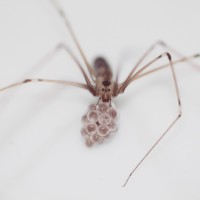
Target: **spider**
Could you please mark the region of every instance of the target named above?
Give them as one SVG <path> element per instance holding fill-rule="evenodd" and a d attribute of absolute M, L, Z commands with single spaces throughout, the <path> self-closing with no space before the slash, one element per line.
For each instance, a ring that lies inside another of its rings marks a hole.
<path fill-rule="evenodd" d="M 131 172 L 123 186 L 126 185 L 132 175 L 169 131 L 176 123 L 180 118 L 182 114 L 182 107 L 176 75 L 174 68 L 174 64 L 189 61 L 200 56 L 200 54 L 196 54 L 191 56 L 185 57 L 180 54 L 162 41 L 158 41 L 149 48 L 139 60 L 123 82 L 119 83 L 118 80 L 119 72 L 114 80 L 111 68 L 106 60 L 102 57 L 97 57 L 94 61 L 93 65 L 90 64 L 87 59 L 66 16 L 64 11 L 61 6 L 57 4 L 57 2 L 53 1 L 53 5 L 64 22 L 80 54 L 89 73 L 89 77 L 79 61 L 66 44 L 62 43 L 58 44 L 51 54 L 55 54 L 59 50 L 64 49 L 67 54 L 72 58 L 81 72 L 85 80 L 85 83 L 74 82 L 63 80 L 52 80 L 39 78 L 35 79 L 28 79 L 12 84 L 0 89 L 0 92 L 29 83 L 36 82 L 59 84 L 76 87 L 86 90 L 96 97 L 98 97 L 98 102 L 89 106 L 88 112 L 83 116 L 82 120 L 84 124 L 84 127 L 81 131 L 82 135 L 86 138 L 86 144 L 91 147 L 96 142 L 101 143 L 109 134 L 109 133 L 117 130 L 116 120 L 117 116 L 117 112 L 112 103 L 112 99 L 125 92 L 128 86 L 135 81 L 143 77 L 164 69 L 168 67 L 171 71 L 171 75 L 173 79 L 174 88 L 176 93 L 178 112 L 169 125 L 138 163 Z M 155 46 L 160 46 L 167 50 L 140 68 L 138 69 L 143 60 L 157 47 Z M 167 59 L 167 63 L 163 65 L 159 66 L 154 69 L 148 69 L 160 59 Z M 179 56 L 181 58 L 174 61 L 169 51 Z"/>

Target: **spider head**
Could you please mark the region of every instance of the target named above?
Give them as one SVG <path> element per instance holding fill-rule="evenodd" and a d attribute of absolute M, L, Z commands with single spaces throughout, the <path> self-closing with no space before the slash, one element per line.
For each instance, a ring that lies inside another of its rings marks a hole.
<path fill-rule="evenodd" d="M 98 88 L 99 94 L 98 94 L 101 98 L 103 102 L 109 102 L 112 96 L 112 82 L 108 80 L 102 80 L 98 86 L 99 86 Z"/>

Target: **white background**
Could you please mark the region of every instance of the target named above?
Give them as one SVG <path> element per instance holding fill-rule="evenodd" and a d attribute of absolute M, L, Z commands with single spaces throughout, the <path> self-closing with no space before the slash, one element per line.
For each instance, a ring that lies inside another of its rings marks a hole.
<path fill-rule="evenodd" d="M 185 64 L 180 64 L 176 69 L 183 108 L 183 116 L 171 130 L 167 136 L 152 153 L 139 169 L 135 173 L 126 187 L 121 187 L 130 172 L 157 138 L 170 124 L 177 114 L 176 98 L 169 69 L 150 76 L 133 83 L 124 95 L 114 101 L 120 113 L 120 126 L 118 132 L 105 143 L 89 148 L 85 147 L 84 142 L 80 135 L 81 123 L 80 119 L 89 104 L 96 101 L 88 92 L 77 88 L 40 83 L 29 84 L 4 92 L 0 94 L 0 200 L 14 200 L 93 199 L 97 200 L 104 199 L 146 199 L 163 200 L 168 199 L 195 200 L 200 199 L 200 124 L 200 68 Z M 143 0 L 93 1 L 61 0 L 60 2 L 67 14 L 90 62 L 99 54 L 107 57 L 115 72 L 120 61 L 123 68 L 123 79 L 146 49 L 157 40 L 161 39 L 170 44 L 185 55 L 190 55 L 200 52 L 200 14 L 199 10 L 200 4 L 198 0 L 183 1 L 179 0 L 170 1 L 158 0 L 147 1 Z M 85 82 L 75 65 L 65 53 L 61 51 L 47 62 L 34 67 L 35 63 L 62 41 L 69 45 L 80 59 L 77 51 L 61 19 L 47 0 L 0 0 L 0 86 L 2 87 L 25 78 L 45 78 Z M 165 52 L 161 47 L 154 55 Z"/>

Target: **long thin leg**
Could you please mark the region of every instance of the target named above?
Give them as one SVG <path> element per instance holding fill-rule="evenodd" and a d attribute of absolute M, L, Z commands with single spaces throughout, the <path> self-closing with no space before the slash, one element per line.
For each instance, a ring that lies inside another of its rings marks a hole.
<path fill-rule="evenodd" d="M 166 68 L 169 67 L 170 64 L 165 64 L 163 65 L 162 65 L 154 69 L 150 70 L 146 71 L 148 72 L 143 73 L 136 77 L 132 77 L 129 83 L 130 84 L 131 82 L 143 77 L 155 72 Z M 199 58 L 200 56 L 200 54 L 196 54 L 188 57 L 184 57 L 175 61 L 173 61 L 173 65 L 187 61 L 197 58 Z"/>
<path fill-rule="evenodd" d="M 129 82 L 128 81 L 125 86 L 125 83 L 125 82 L 118 84 L 118 79 L 119 73 L 117 73 L 116 79 L 115 84 L 116 82 L 116 86 L 114 91 L 114 95 L 116 96 L 120 93 L 123 93 L 125 89 L 126 89 L 129 84 L 136 80 L 153 73 L 159 71 L 163 69 L 165 69 L 171 65 L 168 63 L 166 64 L 165 64 L 155 68 L 156 69 L 149 70 L 146 72 L 142 73 L 138 76 L 135 76 L 130 79 Z M 192 59 L 199 58 L 200 56 L 200 54 L 196 54 L 191 56 L 185 57 L 183 57 L 180 59 L 173 61 L 173 67 L 176 64 L 181 63 L 192 60 Z"/>
<path fill-rule="evenodd" d="M 60 5 L 59 6 L 58 1 L 54 0 L 50 0 L 57 11 L 59 15 L 60 15 L 69 31 L 70 34 L 74 42 L 82 57 L 86 65 L 86 67 L 87 67 L 91 77 L 94 82 L 96 78 L 94 71 L 94 70 L 89 63 L 80 45 L 72 28 L 68 20 L 64 11 Z"/>
<path fill-rule="evenodd" d="M 63 48 L 71 57 L 77 65 L 81 71 L 84 77 L 90 91 L 94 96 L 96 92 L 95 92 L 94 88 L 89 79 L 86 73 L 78 60 L 68 47 L 63 43 L 60 43 L 58 47 L 59 48 Z"/>
<path fill-rule="evenodd" d="M 163 47 L 165 51 L 167 51 L 174 55 L 175 55 L 181 58 L 186 56 L 183 55 L 183 54 L 176 50 L 166 43 L 164 41 L 160 40 L 161 41 L 157 41 L 155 44 L 155 48 L 157 45 Z M 190 60 L 187 60 L 187 62 L 191 65 L 195 67 L 200 67 L 198 66 Z"/>
<path fill-rule="evenodd" d="M 0 88 L 0 92 L 2 92 L 15 87 L 20 86 L 27 83 L 36 82 L 44 82 L 49 83 L 60 84 L 68 86 L 73 86 L 88 90 L 89 90 L 88 86 L 85 84 L 74 82 L 67 81 L 57 80 L 41 79 L 25 79 L 25 80 L 18 82 L 12 84 L 2 88 Z"/>
<path fill-rule="evenodd" d="M 125 80 L 122 84 L 122 85 L 127 86 L 129 81 L 131 80 L 134 73 L 139 66 L 144 60 L 157 46 L 161 46 L 162 47 L 166 50 L 178 56 L 183 58 L 184 57 L 183 55 L 172 48 L 164 42 L 162 41 L 158 41 L 152 45 L 144 54 L 136 64 L 129 74 Z M 191 61 L 186 59 L 185 61 L 188 61 L 191 65 L 196 66 L 195 64 L 190 62 Z"/>
<path fill-rule="evenodd" d="M 36 66 L 40 66 L 46 61 L 50 58 L 56 55 L 59 51 L 63 49 L 73 60 L 76 64 L 80 70 L 82 74 L 83 75 L 86 82 L 90 91 L 93 95 L 95 95 L 95 91 L 87 75 L 82 66 L 74 54 L 69 48 L 66 44 L 62 43 L 60 43 L 57 45 L 47 54 L 34 65 L 34 69 L 35 67 Z"/>
<path fill-rule="evenodd" d="M 0 92 L 1 92 L 14 87 L 19 86 L 26 83 L 35 82 L 46 82 L 53 83 L 62 84 L 70 86 L 73 86 L 81 88 L 86 89 L 94 95 L 95 95 L 95 91 L 90 81 L 81 65 L 78 60 L 75 56 L 70 50 L 64 43 L 59 43 L 61 44 L 55 45 L 57 46 L 47 54 L 34 65 L 34 68 L 40 66 L 50 58 L 54 56 L 59 50 L 64 49 L 74 61 L 77 65 L 81 71 L 86 81 L 87 85 L 85 84 L 75 82 L 58 80 L 39 79 L 26 79 L 22 81 L 9 85 L 3 88 L 0 88 Z"/>
<path fill-rule="evenodd" d="M 182 108 L 181 103 L 178 86 L 176 77 L 171 56 L 169 53 L 166 53 L 162 54 L 150 62 L 138 71 L 134 76 L 134 77 L 138 77 L 142 72 L 152 64 L 165 56 L 166 57 L 168 58 L 170 66 L 172 72 L 173 80 L 174 82 L 177 99 L 178 107 L 179 107 L 177 116 L 176 117 L 169 126 L 164 132 L 156 141 L 139 162 L 136 166 L 131 172 L 124 184 L 123 187 L 127 184 L 129 180 L 132 175 L 138 168 L 148 156 L 153 150 L 160 142 L 169 131 L 175 124 L 181 116 L 182 114 Z"/>
<path fill-rule="evenodd" d="M 143 61 L 155 48 L 157 44 L 158 43 L 156 43 L 152 45 L 144 54 L 139 60 L 129 74 L 125 80 L 121 85 L 123 86 L 122 91 L 126 90 L 125 89 L 125 86 L 127 86 L 129 81 L 130 81 L 131 78 L 134 73 L 139 66 Z"/>
<path fill-rule="evenodd" d="M 163 138 L 167 133 L 175 124 L 181 116 L 180 114 L 179 116 L 174 119 L 176 120 L 173 120 L 173 121 L 167 129 L 159 138 L 154 144 L 148 151 L 140 161 L 131 172 L 125 182 L 123 186 L 124 187 L 126 186 L 129 180 L 132 175 L 138 168 L 142 163 L 148 156 L 156 146 Z"/>

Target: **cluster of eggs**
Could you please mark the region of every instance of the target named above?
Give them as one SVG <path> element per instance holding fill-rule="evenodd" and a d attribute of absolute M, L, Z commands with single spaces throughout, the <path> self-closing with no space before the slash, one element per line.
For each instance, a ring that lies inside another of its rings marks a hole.
<path fill-rule="evenodd" d="M 90 147 L 95 143 L 101 143 L 103 142 L 105 138 L 109 137 L 109 135 L 117 130 L 117 122 L 118 114 L 116 110 L 113 105 L 105 102 L 101 102 L 97 104 L 91 104 L 88 109 L 86 113 L 84 114 L 82 118 L 83 128 L 81 129 L 81 133 L 85 140 L 86 145 Z"/>

